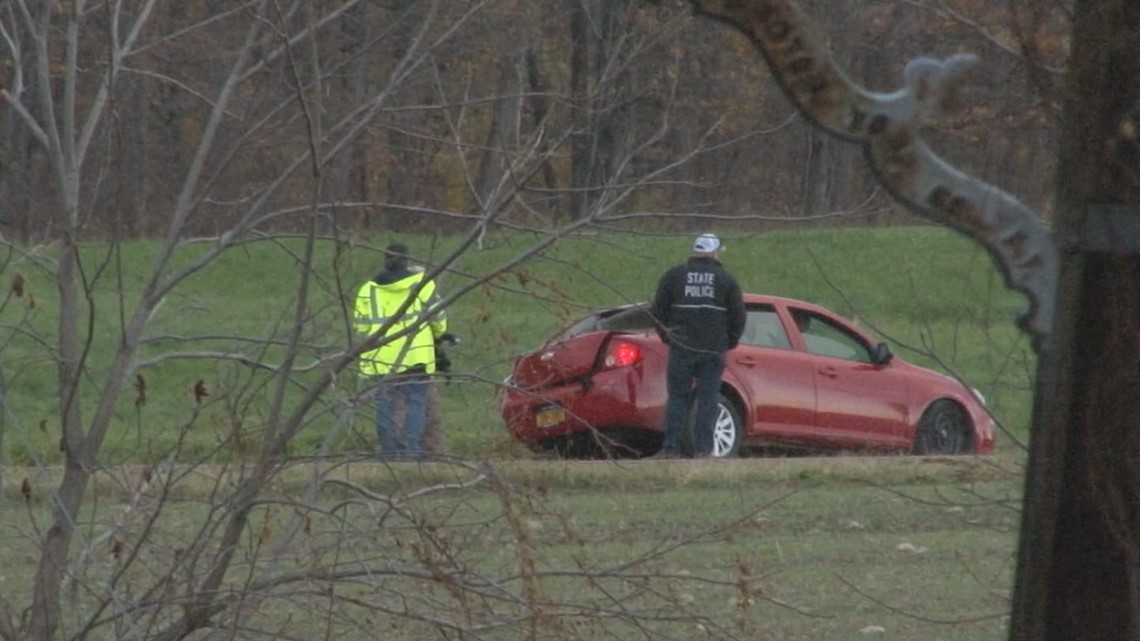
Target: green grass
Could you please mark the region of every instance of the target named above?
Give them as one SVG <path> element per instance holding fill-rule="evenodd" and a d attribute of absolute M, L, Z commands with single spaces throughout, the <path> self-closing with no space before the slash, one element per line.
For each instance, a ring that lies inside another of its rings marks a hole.
<path fill-rule="evenodd" d="M 961 236 L 940 228 L 919 227 L 724 235 L 728 249 L 723 258 L 746 290 L 803 298 L 836 309 L 884 336 L 904 359 L 960 375 L 983 392 L 1010 435 L 999 439 L 999 452 L 1027 434 L 1035 361 L 1027 339 L 1014 328 L 1014 315 L 1026 305 L 1022 297 L 1005 289 L 988 256 Z M 451 327 L 464 341 L 451 352 L 458 376 L 444 388 L 445 427 L 451 452 L 471 457 L 518 454 L 505 436 L 497 410 L 496 383 L 506 375 L 514 355 L 535 346 L 557 328 L 595 307 L 645 300 L 651 296 L 659 273 L 688 254 L 691 235 L 664 236 L 605 233 L 567 238 L 517 269 L 467 293 L 448 309 Z M 182 459 L 209 456 L 221 443 L 228 454 L 254 450 L 265 427 L 272 390 L 270 375 L 224 359 L 181 359 L 142 370 L 146 402 L 134 387 L 119 399 L 117 420 L 104 453 L 108 463 L 157 459 L 183 436 Z M 279 345 L 258 346 L 257 341 L 284 339 L 292 322 L 299 278 L 298 241 L 255 243 L 232 251 L 193 276 L 167 298 L 154 318 L 141 360 L 159 358 L 178 350 L 237 353 L 274 363 L 282 354 Z M 51 463 L 59 461 L 56 380 L 51 351 L 35 340 L 52 345 L 58 315 L 53 281 L 27 257 L 15 257 L 3 275 L 26 278 L 25 296 L 0 308 L 1 461 L 10 464 Z M 118 336 L 121 316 L 128 312 L 156 251 L 155 243 L 137 241 L 110 253 L 106 246 L 91 246 L 85 254 L 85 273 L 92 283 L 92 335 L 82 399 L 88 417 Z M 377 248 L 395 239 L 386 237 L 318 247 L 314 293 L 310 299 L 301 366 L 348 342 L 342 303 L 379 265 Z M 336 417 L 351 409 L 352 418 L 336 436 L 338 449 L 364 449 L 372 440 L 371 411 L 349 405 L 361 383 L 345 374 L 292 446 L 294 453 L 311 453 L 331 431 Z M 531 248 L 541 238 L 522 233 L 489 236 L 482 248 L 469 250 L 439 282 L 443 292 L 455 291 Z M 429 261 L 441 259 L 458 240 L 423 237 L 399 237 Z M 208 246 L 190 244 L 175 260 L 185 265 Z M 199 409 L 190 389 L 202 380 L 210 394 Z M 300 372 L 290 393 L 296 399 L 311 377 Z M 117 292 L 120 279 L 124 285 L 123 308 Z"/>
<path fill-rule="evenodd" d="M 373 568 L 369 581 L 338 584 L 336 594 L 359 601 L 333 606 L 321 580 L 269 589 L 250 626 L 271 629 L 287 620 L 295 638 L 360 638 L 366 620 L 396 641 L 439 636 L 416 619 L 421 615 L 463 622 L 519 619 L 485 638 L 525 639 L 531 617 L 544 608 L 538 638 L 647 638 L 852 639 L 975 641 L 1004 638 L 1018 519 L 1021 461 L 1001 456 L 990 459 L 897 457 L 607 463 L 508 461 L 487 468 L 492 478 L 467 489 L 410 496 L 409 491 L 472 479 L 474 470 L 446 465 L 347 463 L 336 475 L 378 495 L 400 498 L 389 504 L 366 500 L 340 485 L 329 485 L 314 506 L 342 506 L 335 512 L 308 511 L 306 526 L 274 562 L 272 555 L 291 518 L 305 509 L 299 500 L 313 466 L 299 463 L 284 470 L 254 513 L 227 585 L 236 588 L 267 566 L 277 570 Z M 189 538 L 225 514 L 212 492 L 222 473 L 204 467 L 178 484 L 138 557 L 144 564 L 129 575 L 132 589 L 141 593 L 157 576 L 147 570 L 168 568 L 173 550 L 188 549 Z M 45 518 L 51 478 L 35 481 L 28 511 L 14 491 L 0 498 L 5 510 L 0 536 L 11 543 L 0 550 L 0 592 L 16 599 L 31 573 L 32 517 Z M 133 533 L 154 514 L 156 490 L 126 514 L 125 497 L 109 478 L 137 479 L 135 471 L 113 470 L 96 487 L 90 510 L 78 520 L 85 540 L 95 540 L 113 524 L 120 537 Z M 490 590 L 473 583 L 461 598 L 445 583 L 416 578 L 427 569 L 453 566 L 492 581 Z M 100 543 L 79 580 L 99 587 L 104 574 L 119 567 Z M 391 607 L 396 614 L 370 613 L 360 603 Z M 638 616 L 644 629 L 617 614 Z M 500 597 L 527 593 L 529 602 Z M 570 627 L 578 632 L 571 637 L 555 634 Z"/>
<path fill-rule="evenodd" d="M 288 461 L 257 506 L 226 586 L 236 588 L 263 569 L 368 568 L 393 571 L 337 584 L 336 594 L 360 600 L 331 605 L 325 581 L 311 580 L 266 592 L 250 625 L 274 631 L 284 625 L 295 638 L 373 638 L 378 630 L 395 641 L 439 637 L 419 615 L 516 621 L 482 638 L 524 639 L 534 623 L 541 638 L 676 638 L 967 640 L 1004 639 L 1020 502 L 1023 454 L 1009 437 L 999 438 L 998 455 L 984 458 L 851 457 L 607 463 L 531 461 L 508 441 L 498 416 L 496 388 L 516 355 L 591 308 L 648 299 L 662 270 L 686 256 L 692 236 L 601 234 L 566 239 L 518 269 L 468 293 L 448 309 L 452 329 L 464 339 L 452 352 L 458 375 L 444 390 L 445 427 L 451 452 L 489 462 L 487 466 L 379 464 L 341 455 L 372 447 L 372 412 L 349 405 L 360 382 L 344 374 L 292 446 L 293 454 L 308 455 L 331 433 L 338 477 L 396 502 L 365 498 L 342 485 L 327 485 L 308 508 L 299 502 L 316 467 L 310 460 Z M 925 227 L 728 235 L 724 260 L 746 289 L 806 299 L 831 307 L 881 334 L 909 361 L 955 371 L 984 392 L 1014 438 L 1027 434 L 1034 360 L 1027 341 L 1012 325 L 1022 297 L 1005 290 L 987 255 L 950 231 Z M 270 374 L 225 359 L 179 359 L 144 368 L 145 397 L 134 387 L 124 394 L 72 546 L 69 631 L 119 566 L 108 531 L 129 544 L 151 523 L 120 596 L 143 593 L 198 532 L 219 532 L 241 466 L 219 467 L 256 451 L 266 425 L 273 384 Z M 51 278 L 24 255 L 7 264 L 4 278 L 26 277 L 25 294 L 0 307 L 0 535 L 0 595 L 25 608 L 39 543 L 60 475 L 52 342 L 58 315 Z M 297 243 L 263 243 L 235 250 L 189 279 L 158 309 L 142 361 L 181 351 L 224 351 L 267 362 L 279 360 L 282 341 L 291 322 L 298 280 Z M 377 249 L 392 237 L 320 246 L 300 365 L 346 344 L 342 301 L 379 263 Z M 119 332 L 119 280 L 133 301 L 156 249 L 153 243 L 130 243 L 100 271 L 107 247 L 89 247 L 85 259 L 94 323 L 82 400 L 89 417 Z M 457 291 L 542 240 L 535 235 L 490 235 L 482 248 L 466 253 L 439 282 L 444 292 Z M 458 596 L 446 582 L 417 579 L 413 569 L 429 573 L 444 559 L 494 581 L 494 594 Z M 134 494 L 144 467 L 175 450 L 185 472 L 163 503 L 158 488 Z M 440 259 L 456 240 L 400 237 L 425 257 Z M 308 514 L 305 526 L 272 564 L 269 555 L 295 515 Z M 465 491 L 437 489 L 469 478 L 482 469 L 491 478 Z M 294 402 L 313 374 L 298 372 L 289 396 Z M 198 406 L 190 390 L 200 379 L 211 394 Z M 176 261 L 184 265 L 205 247 L 191 245 Z M 379 615 L 359 603 L 411 611 Z"/>

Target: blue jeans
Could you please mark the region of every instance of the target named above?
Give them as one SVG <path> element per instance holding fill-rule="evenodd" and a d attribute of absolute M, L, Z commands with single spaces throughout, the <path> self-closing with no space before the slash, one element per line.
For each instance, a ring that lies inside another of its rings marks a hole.
<path fill-rule="evenodd" d="M 423 452 L 422 440 L 426 418 L 426 403 L 429 381 L 422 376 L 403 376 L 397 375 L 382 379 L 376 389 L 374 401 L 377 415 L 376 430 L 381 454 L 421 456 Z M 403 401 L 404 412 L 402 429 L 398 429 L 396 418 L 396 403 L 399 399 Z"/>
<path fill-rule="evenodd" d="M 696 351 L 673 345 L 669 349 L 667 373 L 667 383 L 668 399 L 666 409 L 666 423 L 663 450 L 667 455 L 677 455 L 681 452 L 690 404 L 695 403 L 696 408 L 693 428 L 694 436 L 694 454 L 711 454 L 713 446 L 713 433 L 718 407 L 718 394 L 721 377 L 725 368 L 725 354 L 718 352 Z"/>

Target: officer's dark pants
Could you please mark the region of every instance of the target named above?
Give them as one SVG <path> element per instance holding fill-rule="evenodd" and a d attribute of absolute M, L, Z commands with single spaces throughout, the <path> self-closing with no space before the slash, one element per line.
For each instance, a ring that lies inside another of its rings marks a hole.
<path fill-rule="evenodd" d="M 666 410 L 666 424 L 663 451 L 667 456 L 681 455 L 686 420 L 691 402 L 695 403 L 696 407 L 694 424 L 693 455 L 711 454 L 713 444 L 713 431 L 717 413 L 717 403 L 720 380 L 725 367 L 725 358 L 722 352 L 695 351 L 672 344 L 669 351 L 667 374 L 668 400 Z"/>

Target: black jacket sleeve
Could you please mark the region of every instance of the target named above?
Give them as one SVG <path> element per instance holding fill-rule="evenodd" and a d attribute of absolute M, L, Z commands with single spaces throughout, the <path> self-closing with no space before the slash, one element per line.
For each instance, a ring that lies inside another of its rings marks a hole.
<path fill-rule="evenodd" d="M 746 311 L 743 300 L 742 291 L 736 280 L 731 277 L 727 291 L 727 330 L 729 345 L 729 349 L 735 348 L 739 343 L 745 329 L 746 317 Z"/>
<path fill-rule="evenodd" d="M 671 275 L 674 270 L 670 269 L 660 278 L 657 287 L 650 311 L 655 323 L 655 329 L 662 342 L 669 344 L 668 328 L 670 311 L 673 303 L 672 298 Z"/>

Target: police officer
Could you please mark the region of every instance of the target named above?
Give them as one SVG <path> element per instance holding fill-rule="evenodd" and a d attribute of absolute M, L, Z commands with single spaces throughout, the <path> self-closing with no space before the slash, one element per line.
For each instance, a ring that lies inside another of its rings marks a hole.
<path fill-rule="evenodd" d="M 659 280 L 651 311 L 657 322 L 657 333 L 669 347 L 667 374 L 668 395 L 664 443 L 658 458 L 678 458 L 681 454 L 681 442 L 690 401 L 696 404 L 694 427 L 694 457 L 711 456 L 720 380 L 725 367 L 725 353 L 737 345 L 743 333 L 746 317 L 741 289 L 733 276 L 718 261 L 723 247 L 717 235 L 706 233 L 695 239 L 692 256 L 685 263 L 669 268 Z"/>

